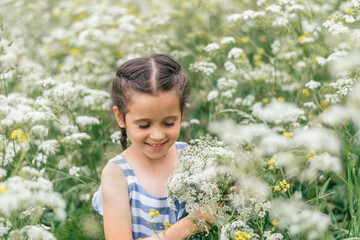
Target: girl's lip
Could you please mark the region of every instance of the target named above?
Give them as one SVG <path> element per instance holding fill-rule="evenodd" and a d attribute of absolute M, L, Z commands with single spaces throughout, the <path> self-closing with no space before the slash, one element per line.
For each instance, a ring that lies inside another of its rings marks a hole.
<path fill-rule="evenodd" d="M 167 141 L 164 142 L 160 144 L 156 143 L 158 144 L 154 144 L 146 143 L 146 144 L 151 150 L 156 151 L 160 151 L 165 145 Z"/>

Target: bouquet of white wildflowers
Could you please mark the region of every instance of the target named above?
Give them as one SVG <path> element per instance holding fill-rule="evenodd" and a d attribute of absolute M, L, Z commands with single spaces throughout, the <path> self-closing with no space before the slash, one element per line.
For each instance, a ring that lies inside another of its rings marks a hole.
<path fill-rule="evenodd" d="M 199 210 L 203 213 L 209 213 L 213 220 L 214 224 L 211 229 L 206 232 L 195 234 L 198 237 L 206 239 L 258 239 L 260 238 L 256 231 L 257 226 L 250 226 L 261 218 L 261 222 L 265 222 L 265 218 L 270 207 L 270 202 L 266 201 L 266 190 L 263 184 L 259 181 L 246 176 L 245 174 L 233 169 L 238 169 L 235 154 L 225 143 L 214 138 L 208 137 L 190 141 L 191 146 L 182 151 L 181 159 L 181 163 L 170 178 L 167 186 L 170 205 L 174 205 L 174 200 L 186 201 L 186 212 L 192 216 Z M 205 227 L 207 221 L 194 217 L 194 222 L 200 227 Z"/>

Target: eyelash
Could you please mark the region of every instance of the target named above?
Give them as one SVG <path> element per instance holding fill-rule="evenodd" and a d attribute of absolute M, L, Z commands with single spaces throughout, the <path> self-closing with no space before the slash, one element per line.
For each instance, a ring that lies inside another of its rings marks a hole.
<path fill-rule="evenodd" d="M 149 124 L 147 125 L 139 125 L 140 130 L 141 129 L 145 129 L 149 127 L 151 125 Z M 174 123 L 165 123 L 164 122 L 165 126 L 169 127 L 174 126 Z"/>

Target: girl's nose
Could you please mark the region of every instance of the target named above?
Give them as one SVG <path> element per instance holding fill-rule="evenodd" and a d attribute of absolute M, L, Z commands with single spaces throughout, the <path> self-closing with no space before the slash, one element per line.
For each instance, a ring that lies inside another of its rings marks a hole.
<path fill-rule="evenodd" d="M 165 134 L 162 130 L 163 129 L 155 129 L 150 135 L 151 139 L 155 141 L 161 141 L 163 138 L 164 140 Z"/>

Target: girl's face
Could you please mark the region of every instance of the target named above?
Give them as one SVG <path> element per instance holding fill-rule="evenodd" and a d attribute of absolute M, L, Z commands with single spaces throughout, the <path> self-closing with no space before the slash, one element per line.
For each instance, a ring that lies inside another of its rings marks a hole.
<path fill-rule="evenodd" d="M 182 121 L 182 114 L 180 108 L 179 96 L 175 90 L 165 92 L 161 92 L 156 96 L 144 93 L 135 92 L 131 96 L 131 100 L 128 106 L 129 110 L 125 117 L 125 122 L 123 117 L 118 111 L 117 107 L 114 107 L 114 112 L 118 123 L 121 128 L 126 128 L 127 134 L 132 143 L 131 147 L 138 153 L 150 159 L 159 159 L 165 157 L 169 149 L 175 142 L 178 139 L 180 131 L 180 125 Z"/>

